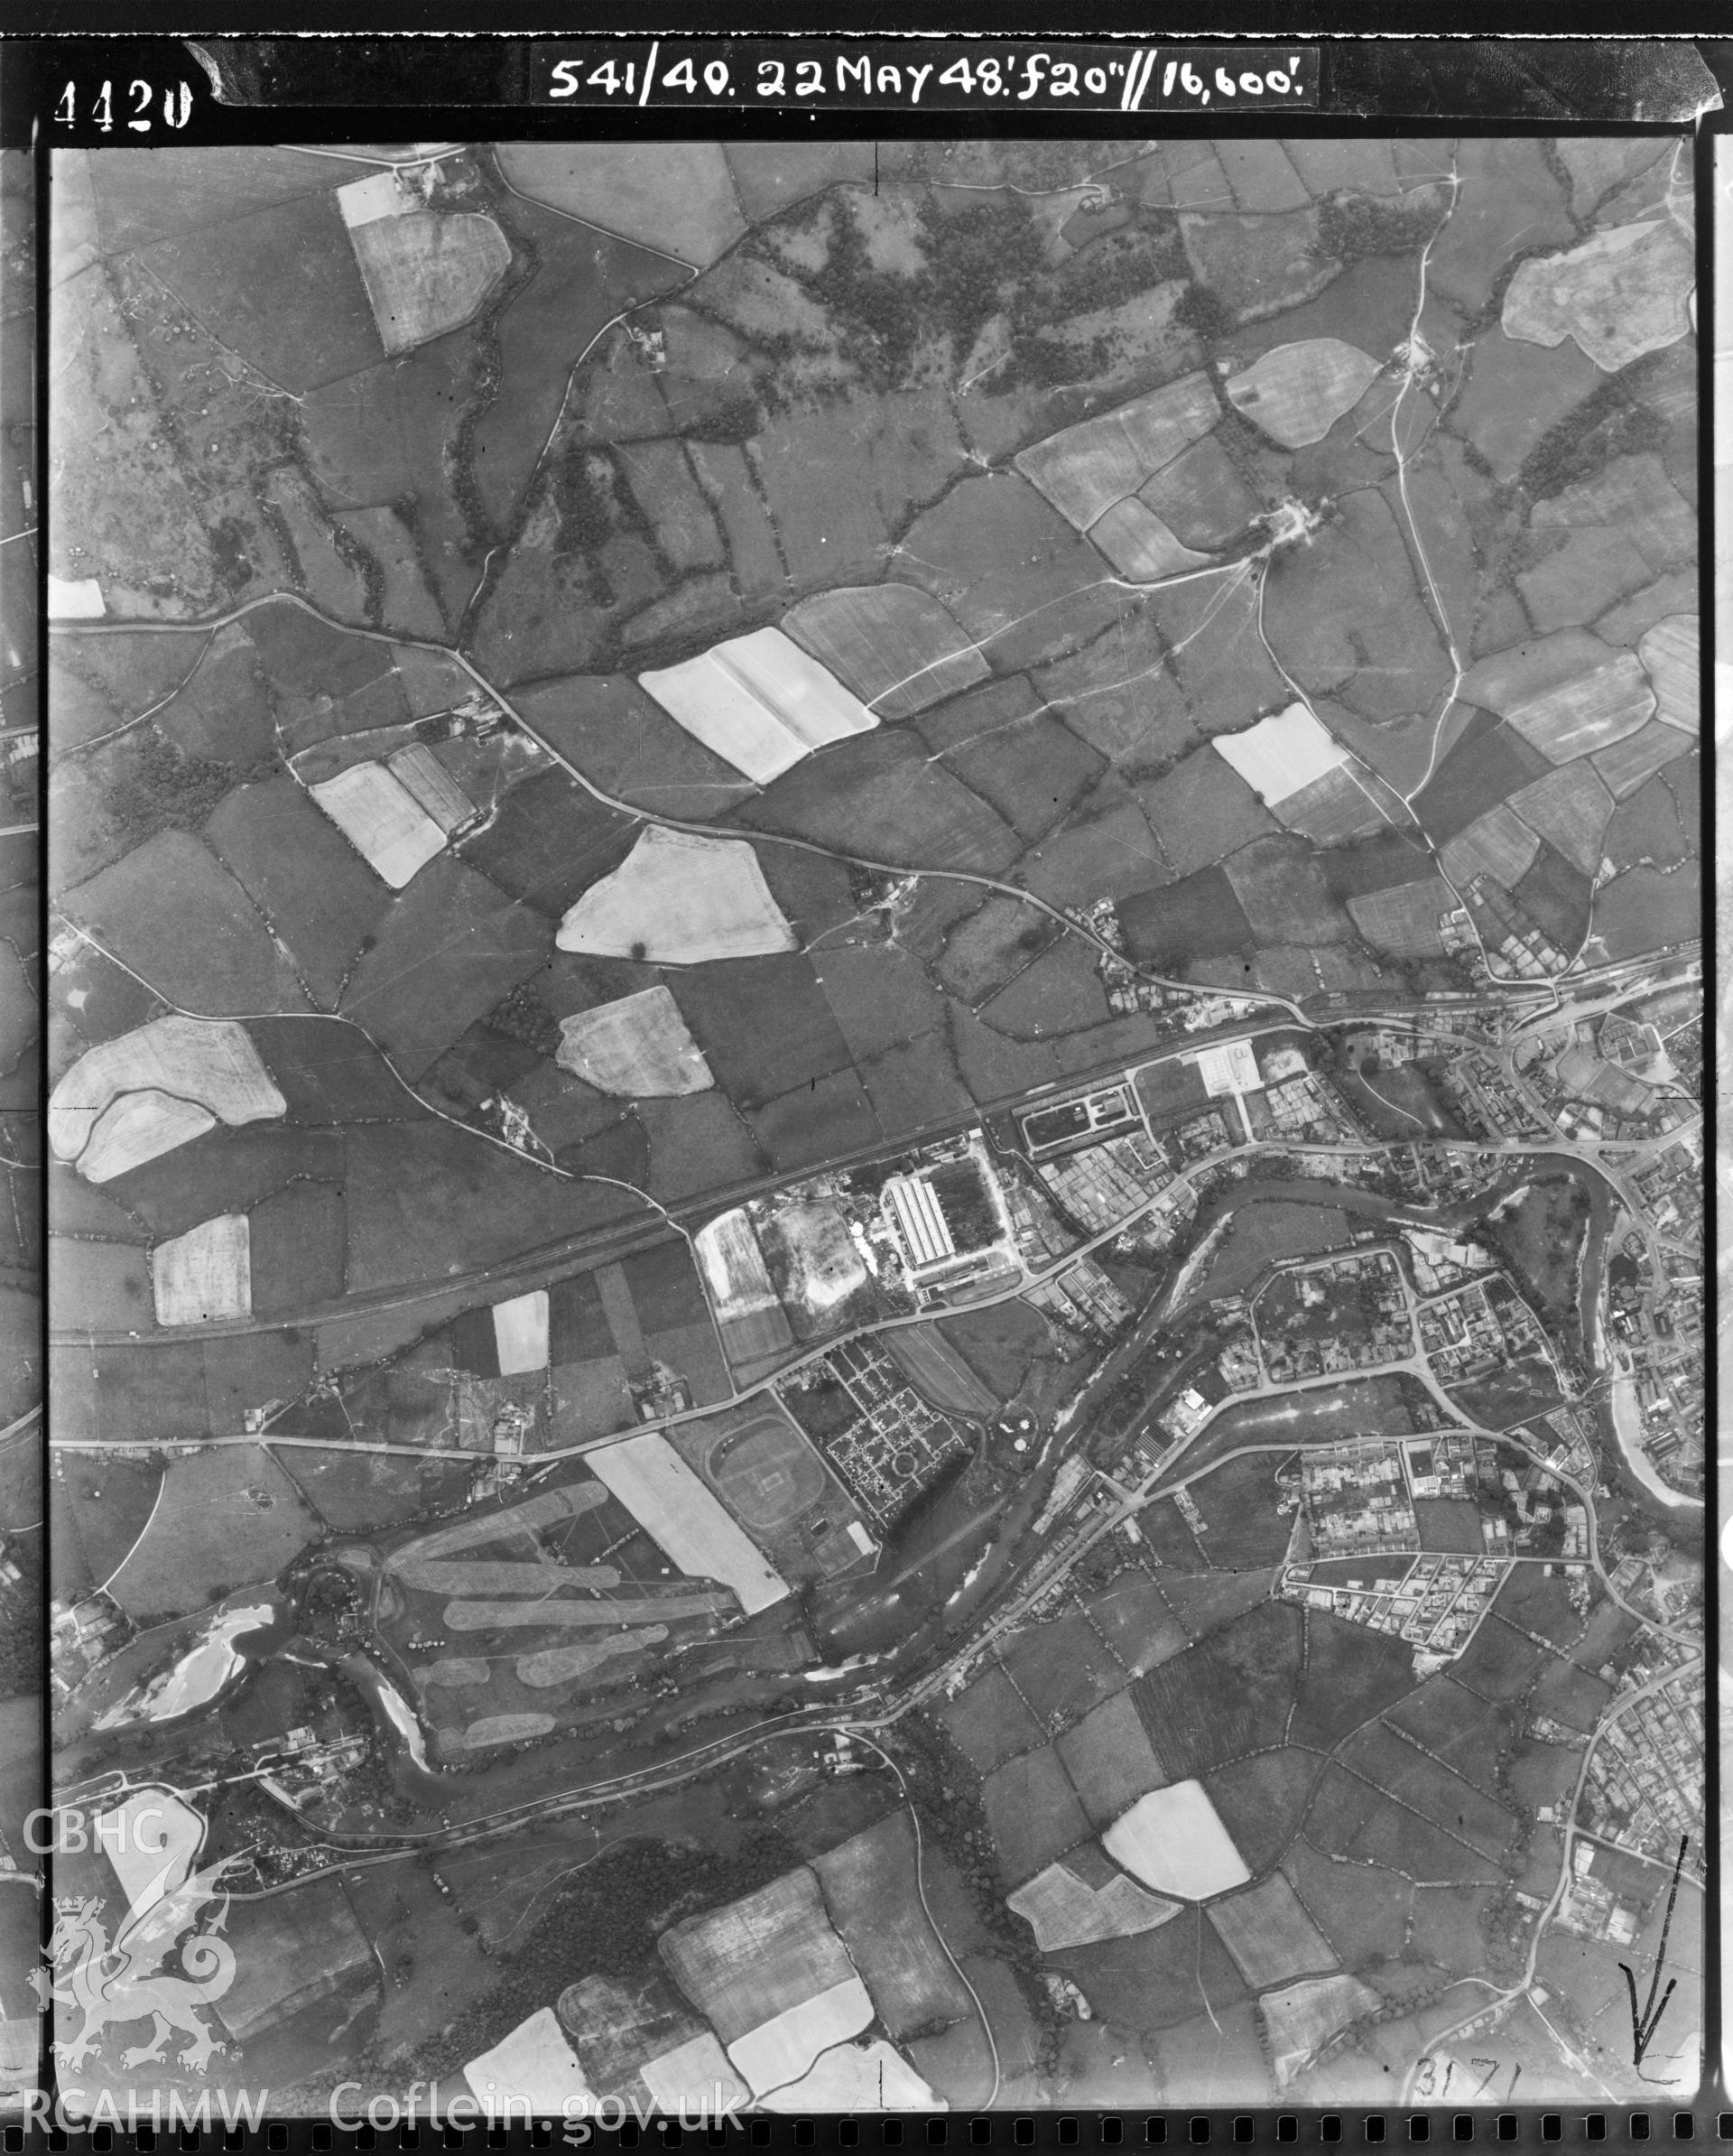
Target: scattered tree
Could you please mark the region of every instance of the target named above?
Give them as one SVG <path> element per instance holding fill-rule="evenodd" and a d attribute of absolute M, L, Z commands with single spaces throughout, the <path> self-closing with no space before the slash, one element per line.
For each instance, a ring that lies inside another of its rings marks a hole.
<path fill-rule="evenodd" d="M 1211 343 L 1229 334 L 1235 327 L 1237 318 L 1212 286 L 1194 283 L 1187 288 L 1174 309 L 1174 320 L 1205 343 Z"/>

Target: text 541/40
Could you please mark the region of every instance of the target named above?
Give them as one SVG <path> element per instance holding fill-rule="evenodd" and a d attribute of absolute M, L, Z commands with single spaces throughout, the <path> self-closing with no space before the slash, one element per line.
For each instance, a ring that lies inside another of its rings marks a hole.
<path fill-rule="evenodd" d="M 670 57 L 654 42 L 644 57 L 626 58 L 617 50 L 596 62 L 575 57 L 552 62 L 547 94 L 551 100 L 628 98 L 642 106 L 658 98 L 709 103 L 836 101 L 852 106 L 904 105 L 976 106 L 998 100 L 1063 108 L 1236 107 L 1311 101 L 1315 69 L 1308 53 L 1241 48 L 1221 55 L 1200 49 L 1145 48 L 1110 51 L 1096 45 L 1080 52 L 1011 50 L 913 62 L 857 52 L 810 57 L 759 57 L 754 41 L 731 42 L 703 63 L 690 54 Z"/>

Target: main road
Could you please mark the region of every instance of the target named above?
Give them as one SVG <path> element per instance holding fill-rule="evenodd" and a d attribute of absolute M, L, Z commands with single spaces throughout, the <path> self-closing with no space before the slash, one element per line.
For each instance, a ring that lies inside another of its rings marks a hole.
<path fill-rule="evenodd" d="M 509 1287 L 544 1279 L 558 1268 L 582 1260 L 587 1268 L 645 1248 L 682 1226 L 821 1174 L 841 1173 L 962 1133 L 997 1115 L 1114 1083 L 1135 1083 L 1138 1073 L 1218 1045 L 1293 1030 L 1293 1021 L 1264 1016 L 1191 1035 L 1129 1062 L 1121 1055 L 1034 1089 L 1022 1088 L 978 1103 L 966 1113 L 930 1120 L 894 1141 L 883 1138 L 812 1165 L 795 1176 L 770 1170 L 664 1207 L 644 1194 L 656 1217 L 644 1222 L 588 1230 L 540 1245 L 492 1266 L 309 1304 L 268 1320 L 252 1317 L 212 1321 L 199 1326 L 153 1328 L 150 1333 L 121 1327 L 52 1326 L 51 1344 L 144 1346 L 279 1332 L 288 1326 L 314 1327 L 366 1315 L 444 1301 L 470 1288 Z M 1491 1143 L 1432 1139 L 1420 1142 L 1468 1153 L 1508 1151 L 1516 1140 Z M 1278 1148 L 1283 1150 L 1384 1151 L 1388 1146 L 1373 1139 L 1362 1148 Z M 1414 1027 L 1453 1039 L 1445 1026 Z M 1561 1139 L 1547 1149 L 1576 1151 L 1574 1143 Z"/>

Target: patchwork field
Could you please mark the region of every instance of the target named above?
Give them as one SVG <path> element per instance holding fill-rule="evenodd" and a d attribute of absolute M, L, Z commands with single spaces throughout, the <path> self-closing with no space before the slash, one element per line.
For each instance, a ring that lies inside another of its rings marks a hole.
<path fill-rule="evenodd" d="M 1208 1913 L 1211 1923 L 1249 1984 L 1261 1990 L 1305 1972 L 1330 1968 L 1337 1959 L 1326 1940 L 1305 1912 L 1287 1879 L 1278 1871 L 1259 1885 L 1211 1904 Z"/>
<path fill-rule="evenodd" d="M 169 1463 L 148 1525 L 108 1583 L 108 1590 L 121 1608 L 141 1623 L 200 1610 L 241 1585 L 264 1581 L 298 1554 L 318 1531 L 318 1522 L 272 1454 L 262 1447 L 227 1446 L 175 1458 Z"/>
<path fill-rule="evenodd" d="M 1007 1898 L 1007 1907 L 1028 1920 L 1043 1954 L 1112 1938 L 1131 1937 L 1154 1929 L 1179 1915 L 1182 1905 L 1139 1888 L 1093 1844 L 1083 1844 L 1066 1859 L 1052 1865 Z"/>
<path fill-rule="evenodd" d="M 1107 1826 L 1135 1801 L 1167 1778 L 1145 1730 L 1137 1707 L 1129 1692 L 1120 1692 L 1092 1710 L 1058 1740 L 1057 1752 L 1093 1826 Z"/>
<path fill-rule="evenodd" d="M 145 1634 L 61 1701 L 68 1732 L 236 1592 L 293 1591 L 297 1637 L 371 1653 L 405 1687 L 440 1787 L 301 1651 L 255 1668 L 217 1710 L 225 1743 L 371 1733 L 360 1766 L 321 1769 L 320 1832 L 401 1843 L 587 1788 L 660 1785 L 624 1814 L 357 1875 L 304 1926 L 262 1917 L 228 2027 L 275 2085 L 486 2077 L 542 2031 L 565 2071 L 640 2104 L 714 2082 L 769 2109 L 1384 2107 L 1487 1987 L 1510 2008 L 1450 2046 L 1497 2103 L 1623 2096 L 1621 1951 L 1646 1981 L 1663 1869 L 1599 1837 L 1575 1896 L 1630 1898 L 1636 1936 L 1589 1938 L 1552 1900 L 1586 1744 L 1654 1666 L 1649 1594 L 1678 1638 L 1697 1609 L 1689 1514 L 1654 1515 L 1611 1464 L 1589 1542 L 1542 1473 L 1548 1412 L 1657 1319 L 1689 1423 L 1699 1303 L 1690 1174 L 1649 1141 L 1701 1091 L 1688 946 L 1702 934 L 1695 241 L 1683 137 L 1479 127 L 1464 135 L 626 142 L 56 151 L 46 506 L 1 488 L 8 577 L 50 572 L 46 925 L 26 869 L 7 887 L 0 1113 L 35 1113 L 26 976 L 47 934 L 52 1420 L 87 1441 L 4 1526 L 28 1599 L 42 1541 L 60 1603 L 107 1592 Z M 1390 1234 L 1391 1214 L 1496 1247 L 1562 1353 L 1509 1352 L 1450 1391 L 1478 1427 L 1525 1431 L 1451 1482 L 1440 1396 L 1412 1376 L 1355 1375 L 1370 1304 L 1271 1267 Z M 901 1213 L 938 1141 L 980 1128 L 1029 1278 L 970 1272 L 981 1241 L 917 1260 Z M 1584 1223 L 1544 1173 L 1481 1157 L 1540 1115 L 1627 1158 L 1662 1235 L 1672 1293 L 1647 1296 L 1624 1222 Z M 1480 1552 L 1497 1516 L 1515 1558 L 1455 1656 L 1395 1612 L 1323 1592 Z M 1295 1486 L 1319 1446 L 1409 1436 L 1444 1464 L 1399 1533 L 1365 1464 L 1339 1467 L 1345 1557 L 1306 1575 L 1322 1514 Z M 242 1780 L 210 1794 L 211 1835 L 277 1884 L 301 1827 Z M 34 1398 L 33 1214 L 5 1230 L 15 1411 Z M 1582 1030 L 1536 1055 L 1488 1008 L 1503 987 Z M 844 1391 L 820 1364 L 760 1391 L 765 1374 L 873 1331 Z M 1675 1942 L 1679 2047 L 1701 1969 L 1694 1894 Z M 893 1492 L 932 1416 L 951 1424 L 936 1486 Z M 1193 1185 L 1128 1235 L 1098 1193 Z M 11 250 L 5 339 L 29 326 L 33 262 Z M 1610 1015 L 1628 962 L 1664 1051 Z M 1305 1334 L 1318 1375 L 1282 1391 L 1274 1347 Z M 23 747 L 37 692 L 23 660 L 0 684 Z M 98 1651 L 88 1611 L 57 1624 L 67 1669 Z M 1600 1328 L 1575 1275 L 1616 1246 Z M 1133 1070 L 1132 1138 L 1090 1142 Z M 20 827 L 38 817 L 30 756 L 7 766 Z M 661 52 L 663 101 L 696 68 Z"/>
<path fill-rule="evenodd" d="M 1183 1778 L 1282 1741 L 1288 1717 L 1301 1651 L 1300 1612 L 1284 1603 L 1265 1603 L 1209 1633 L 1200 1643 L 1140 1678 L 1134 1689 L 1146 1730 L 1171 1775 Z"/>
<path fill-rule="evenodd" d="M 1015 1754 L 1034 1749 L 1044 1741 L 1044 1733 L 1002 1669 L 991 1667 L 941 1710 L 941 1719 L 959 1746 L 982 1772 L 989 1772 Z"/>
<path fill-rule="evenodd" d="M 1325 1765 L 1323 1756 L 1294 1746 L 1284 1746 L 1269 1752 L 1252 1754 L 1204 1776 L 1204 1785 L 1213 1805 L 1251 1871 L 1260 1873 L 1284 1856 L 1299 1830 L 1308 1799 Z"/>
<path fill-rule="evenodd" d="M 900 1810 L 815 1860 L 814 1866 L 835 1924 L 870 1992 L 884 2026 L 899 2040 L 944 2021 L 960 2020 L 971 2011 L 968 1995 L 943 1953 L 914 1891 L 914 1836 L 909 1813 Z"/>
<path fill-rule="evenodd" d="M 989 1776 L 983 1785 L 983 1799 L 1006 1884 L 1015 1886 L 1088 1835 L 1089 1823 L 1058 1753 L 1048 1747 L 1014 1756 Z"/>

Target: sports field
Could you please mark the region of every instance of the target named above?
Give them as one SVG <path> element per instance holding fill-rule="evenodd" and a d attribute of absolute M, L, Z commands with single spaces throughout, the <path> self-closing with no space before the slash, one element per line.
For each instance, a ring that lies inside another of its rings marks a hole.
<path fill-rule="evenodd" d="M 722 1500 L 748 1528 L 767 1530 L 789 1523 L 815 1502 L 826 1489 L 825 1471 L 804 1437 L 784 1417 L 766 1413 L 718 1446 L 707 1464 Z"/>

